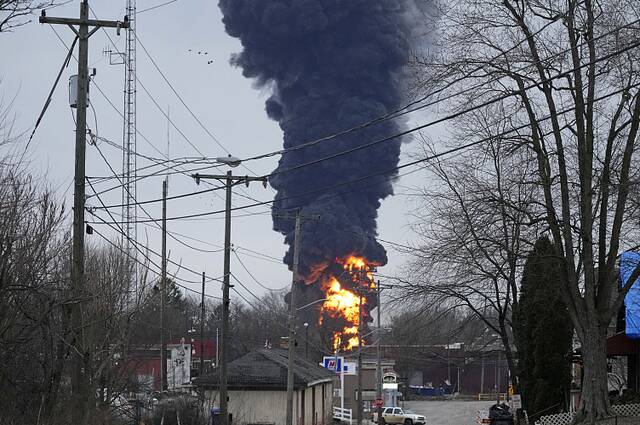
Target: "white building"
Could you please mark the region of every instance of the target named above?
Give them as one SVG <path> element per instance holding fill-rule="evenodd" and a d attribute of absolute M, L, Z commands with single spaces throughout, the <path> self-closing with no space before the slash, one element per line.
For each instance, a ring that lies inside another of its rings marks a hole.
<path fill-rule="evenodd" d="M 228 364 L 228 387 L 229 409 L 234 425 L 266 424 L 285 425 L 286 416 L 287 350 L 271 349 L 252 352 Z M 320 425 L 332 422 L 332 401 L 335 373 L 303 359 L 296 358 L 294 369 L 294 425 Z M 219 382 L 219 371 L 215 368 L 212 373 L 195 379 L 194 383 L 199 391 L 204 391 L 206 411 L 219 406 L 218 388 Z"/>

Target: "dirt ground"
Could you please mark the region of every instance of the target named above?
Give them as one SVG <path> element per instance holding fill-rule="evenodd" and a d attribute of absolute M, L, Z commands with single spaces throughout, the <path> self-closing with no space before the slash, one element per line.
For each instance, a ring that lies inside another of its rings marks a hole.
<path fill-rule="evenodd" d="M 491 405 L 495 404 L 495 401 L 464 401 L 450 400 L 448 401 L 406 401 L 404 407 L 407 409 L 419 414 L 423 414 L 427 420 L 427 425 L 476 425 L 476 414 L 479 409 L 488 409 Z"/>

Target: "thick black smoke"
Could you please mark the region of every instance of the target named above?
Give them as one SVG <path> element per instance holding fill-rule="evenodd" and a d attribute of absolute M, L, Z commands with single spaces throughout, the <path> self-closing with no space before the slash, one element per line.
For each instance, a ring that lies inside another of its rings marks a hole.
<path fill-rule="evenodd" d="M 254 79 L 259 87 L 269 88 L 273 93 L 266 103 L 267 114 L 278 122 L 284 133 L 284 147 L 288 148 L 347 129 L 395 110 L 401 105 L 403 72 L 410 52 L 412 0 L 219 0 L 227 32 L 241 41 L 244 50 L 231 60 L 242 69 L 245 76 Z M 400 138 L 317 164 L 288 172 L 291 168 L 397 133 L 403 123 L 387 121 L 374 126 L 283 155 L 271 183 L 277 191 L 273 212 L 274 229 L 284 234 L 286 243 L 293 246 L 294 221 L 280 216 L 298 206 L 305 215 L 320 215 L 320 221 L 304 221 L 301 258 L 301 272 L 312 281 L 312 265 L 331 264 L 336 257 L 357 254 L 381 265 L 387 263 L 386 250 L 375 240 L 377 212 L 382 200 L 394 192 L 389 174 L 320 192 L 316 191 L 395 167 L 399 159 L 401 142 Z M 291 248 L 284 259 L 287 264 L 293 263 Z"/>

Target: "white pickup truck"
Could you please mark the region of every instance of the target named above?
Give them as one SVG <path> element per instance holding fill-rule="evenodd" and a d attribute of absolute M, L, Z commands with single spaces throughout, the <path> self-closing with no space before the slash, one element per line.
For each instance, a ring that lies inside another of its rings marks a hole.
<path fill-rule="evenodd" d="M 426 420 L 425 416 L 420 415 L 405 411 L 401 408 L 397 407 L 384 407 L 382 412 L 382 416 L 386 424 L 420 425 L 426 425 Z M 376 410 L 373 415 L 373 422 L 378 423 L 378 414 Z"/>

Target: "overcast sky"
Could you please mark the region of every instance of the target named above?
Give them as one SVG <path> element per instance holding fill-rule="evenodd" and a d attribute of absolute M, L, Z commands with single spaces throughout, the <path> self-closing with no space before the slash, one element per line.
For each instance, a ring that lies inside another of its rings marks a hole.
<path fill-rule="evenodd" d="M 240 70 L 229 65 L 229 56 L 241 49 L 239 42 L 225 33 L 216 1 L 179 0 L 173 3 L 138 15 L 137 30 L 139 39 L 188 106 L 222 145 L 235 156 L 242 158 L 279 149 L 282 145 L 282 134 L 276 123 L 268 119 L 264 110 L 265 92 L 252 87 L 252 82 L 242 77 Z M 66 54 L 67 50 L 49 25 L 42 25 L 35 21 L 1 36 L 0 92 L 6 100 L 15 97 L 16 130 L 30 132 Z M 167 153 L 167 120 L 140 85 L 145 87 L 184 135 L 206 156 L 215 157 L 226 154 L 194 119 L 158 73 L 140 44 L 138 50 L 138 130 L 151 144 L 138 135 L 138 153 L 158 158 Z M 36 134 L 29 151 L 30 170 L 39 175 L 44 175 L 71 211 L 74 146 L 74 122 L 68 102 L 68 77 L 77 73 L 77 63 L 73 60 L 64 73 L 48 111 Z M 280 260 L 286 249 L 281 235 L 273 231 L 268 205 L 238 212 L 232 223 L 232 241 L 242 262 L 263 286 L 276 289 L 288 286 L 292 275 Z M 222 275 L 223 214 L 216 214 L 205 219 L 169 221 L 168 229 L 197 250 L 191 249 L 169 238 L 170 259 L 197 272 L 217 277 Z M 98 71 L 94 81 L 120 112 L 123 104 L 124 66 L 111 64 L 107 50 L 115 50 L 102 30 L 90 37 L 89 64 Z M 399 195 L 385 201 L 380 213 L 379 232 L 382 239 L 403 243 L 411 240 L 408 211 L 415 206 L 403 192 L 421 183 L 422 174 L 416 173 L 400 180 Z M 93 85 L 89 96 L 96 113 L 89 109 L 87 122 L 93 132 L 118 144 L 122 144 L 122 118 Z M 168 202 L 168 217 L 224 209 L 223 191 Z M 122 170 L 122 151 L 99 141 L 97 147 L 87 146 L 87 176 L 111 176 L 111 171 L 99 154 L 98 148 L 117 172 Z M 123 19 L 126 0 L 91 2 L 92 11 L 101 19 Z M 263 201 L 272 199 L 274 192 L 256 183 L 247 189 L 237 189 L 233 201 L 236 206 L 254 203 L 241 194 Z M 175 129 L 170 128 L 169 157 L 198 156 L 198 152 Z M 162 176 L 142 179 L 138 185 L 138 202 L 161 197 Z M 138 239 L 152 250 L 160 252 L 160 231 L 154 223 L 138 226 Z M 232 273 L 252 292 L 258 296 L 266 292 L 243 268 L 238 259 L 232 256 Z M 170 178 L 170 196 L 207 188 L 196 186 L 192 178 L 177 173 Z M 184 286 L 200 291 L 200 276 L 170 263 L 169 269 Z M 390 262 L 379 272 L 389 275 L 397 274 L 406 260 L 387 245 Z M 276 158 L 247 163 L 252 173 L 266 174 L 275 169 Z M 78 17 L 79 1 L 49 11 L 48 16 Z M 100 196 L 106 205 L 121 204 L 121 190 L 114 190 Z M 55 29 L 67 45 L 74 39 L 69 27 L 58 25 Z M 124 51 L 125 33 L 117 37 L 114 29 L 108 30 L 119 51 Z M 161 218 L 160 203 L 145 205 L 145 210 L 154 218 Z M 97 231 L 113 240 L 118 236 L 106 226 L 95 224 Z M 221 296 L 220 283 L 207 283 L 207 294 Z M 138 10 L 149 8 L 164 1 L 138 0 Z M 98 192 L 118 184 L 116 180 L 95 185 Z M 103 243 L 98 233 L 87 237 L 88 243 Z M 256 301 L 239 285 L 235 286 L 246 299 Z M 100 206 L 98 199 L 90 197 L 87 205 Z M 151 164 L 147 160 L 138 159 L 138 168 Z M 235 168 L 234 173 L 249 174 L 245 168 Z M 96 211 L 108 222 L 111 218 L 103 211 Z M 404 145 L 404 157 L 414 148 Z M 120 208 L 114 208 L 114 217 L 119 220 Z M 143 211 L 138 211 L 139 219 L 148 219 Z M 159 265 L 160 259 L 151 253 L 152 260 Z M 209 172 L 227 172 L 222 168 Z M 88 185 L 86 194 L 93 194 Z"/>

